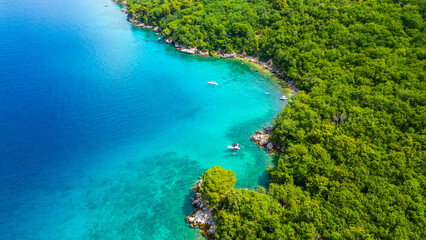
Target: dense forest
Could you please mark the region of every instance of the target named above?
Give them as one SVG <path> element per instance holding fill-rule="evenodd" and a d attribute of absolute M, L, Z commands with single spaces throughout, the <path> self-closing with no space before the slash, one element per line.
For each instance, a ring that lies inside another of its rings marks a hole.
<path fill-rule="evenodd" d="M 264 61 L 272 60 L 274 66 L 291 79 L 301 90 L 274 120 L 275 129 L 272 138 L 286 148 L 275 165 L 267 170 L 271 183 L 267 189 L 259 188 L 256 192 L 232 188 L 215 207 L 215 216 L 218 222 L 216 233 L 217 239 L 426 239 L 426 189 L 425 132 L 426 108 L 425 73 L 426 39 L 425 24 L 426 0 L 186 0 L 135 0 L 128 2 L 128 16 L 148 24 L 161 27 L 163 36 L 181 44 L 212 53 L 239 53 L 254 56 Z"/>

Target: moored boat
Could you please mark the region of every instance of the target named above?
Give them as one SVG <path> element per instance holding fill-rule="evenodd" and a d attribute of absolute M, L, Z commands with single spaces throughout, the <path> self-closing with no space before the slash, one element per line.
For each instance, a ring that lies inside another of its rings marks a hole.
<path fill-rule="evenodd" d="M 208 84 L 213 85 L 218 85 L 216 81 L 209 81 Z"/>
<path fill-rule="evenodd" d="M 235 144 L 230 145 L 229 144 L 227 148 L 231 150 L 236 150 L 240 149 L 240 147 L 238 143 L 233 143 Z"/>
<path fill-rule="evenodd" d="M 287 100 L 287 97 L 285 96 L 283 96 L 279 99 L 282 100 Z"/>

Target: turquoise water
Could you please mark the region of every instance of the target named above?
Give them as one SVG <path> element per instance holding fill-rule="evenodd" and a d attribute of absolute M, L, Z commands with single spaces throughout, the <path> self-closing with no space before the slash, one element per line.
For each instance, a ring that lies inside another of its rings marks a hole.
<path fill-rule="evenodd" d="M 102 5 L 108 1 L 94 0 L 24 0 L 20 2 L 5 0 L 0 2 L 0 160 L 0 239 L 196 239 L 198 230 L 189 228 L 184 219 L 192 210 L 189 188 L 207 168 L 217 165 L 233 170 L 238 178 L 237 188 L 267 184 L 266 169 L 271 163 L 271 157 L 250 142 L 249 137 L 256 130 L 269 123 L 286 103 L 279 100 L 282 90 L 274 80 L 266 79 L 258 73 L 249 71 L 250 67 L 237 61 L 197 57 L 176 52 L 172 46 L 157 42 L 154 32 L 132 27 L 118 6 L 109 1 L 109 8 Z M 226 150 L 226 146 L 237 141 L 244 147 L 235 154 Z M 207 81 L 218 81 L 219 86 L 209 86 Z"/>

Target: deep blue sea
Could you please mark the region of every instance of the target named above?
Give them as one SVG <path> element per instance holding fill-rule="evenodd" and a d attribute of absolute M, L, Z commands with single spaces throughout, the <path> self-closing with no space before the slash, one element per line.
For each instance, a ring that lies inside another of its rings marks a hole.
<path fill-rule="evenodd" d="M 250 142 L 249 137 L 253 132 L 270 123 L 286 102 L 279 101 L 282 91 L 277 82 L 249 70 L 250 66 L 237 61 L 197 57 L 177 52 L 172 46 L 157 42 L 154 32 L 136 28 L 127 22 L 119 6 L 105 0 L 1 0 L 0 5 L 0 239 L 50 239 L 197 239 L 198 230 L 190 228 L 183 218 L 193 210 L 189 200 L 192 194 L 189 189 L 205 170 L 215 165 L 233 170 L 238 178 L 237 187 L 267 185 L 266 168 L 271 164 L 272 158 Z M 244 147 L 235 154 L 227 150 L 225 146 L 237 141 Z M 208 86 L 207 81 L 217 80 L 219 86 Z"/>

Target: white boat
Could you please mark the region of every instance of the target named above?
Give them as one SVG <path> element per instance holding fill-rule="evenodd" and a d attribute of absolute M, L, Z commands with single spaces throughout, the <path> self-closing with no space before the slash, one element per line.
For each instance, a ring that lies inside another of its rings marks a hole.
<path fill-rule="evenodd" d="M 216 81 L 212 81 L 208 82 L 208 84 L 213 85 L 218 85 Z"/>
<path fill-rule="evenodd" d="M 108 7 L 108 4 L 104 4 L 105 7 Z"/>
<path fill-rule="evenodd" d="M 267 93 L 267 95 L 271 93 L 267 92 L 265 92 L 266 95 Z"/>
<path fill-rule="evenodd" d="M 229 144 L 227 148 L 231 150 L 236 150 L 240 149 L 240 147 L 238 143 L 230 145 Z"/>
<path fill-rule="evenodd" d="M 287 97 L 285 96 L 283 96 L 279 99 L 282 100 L 287 100 Z"/>

